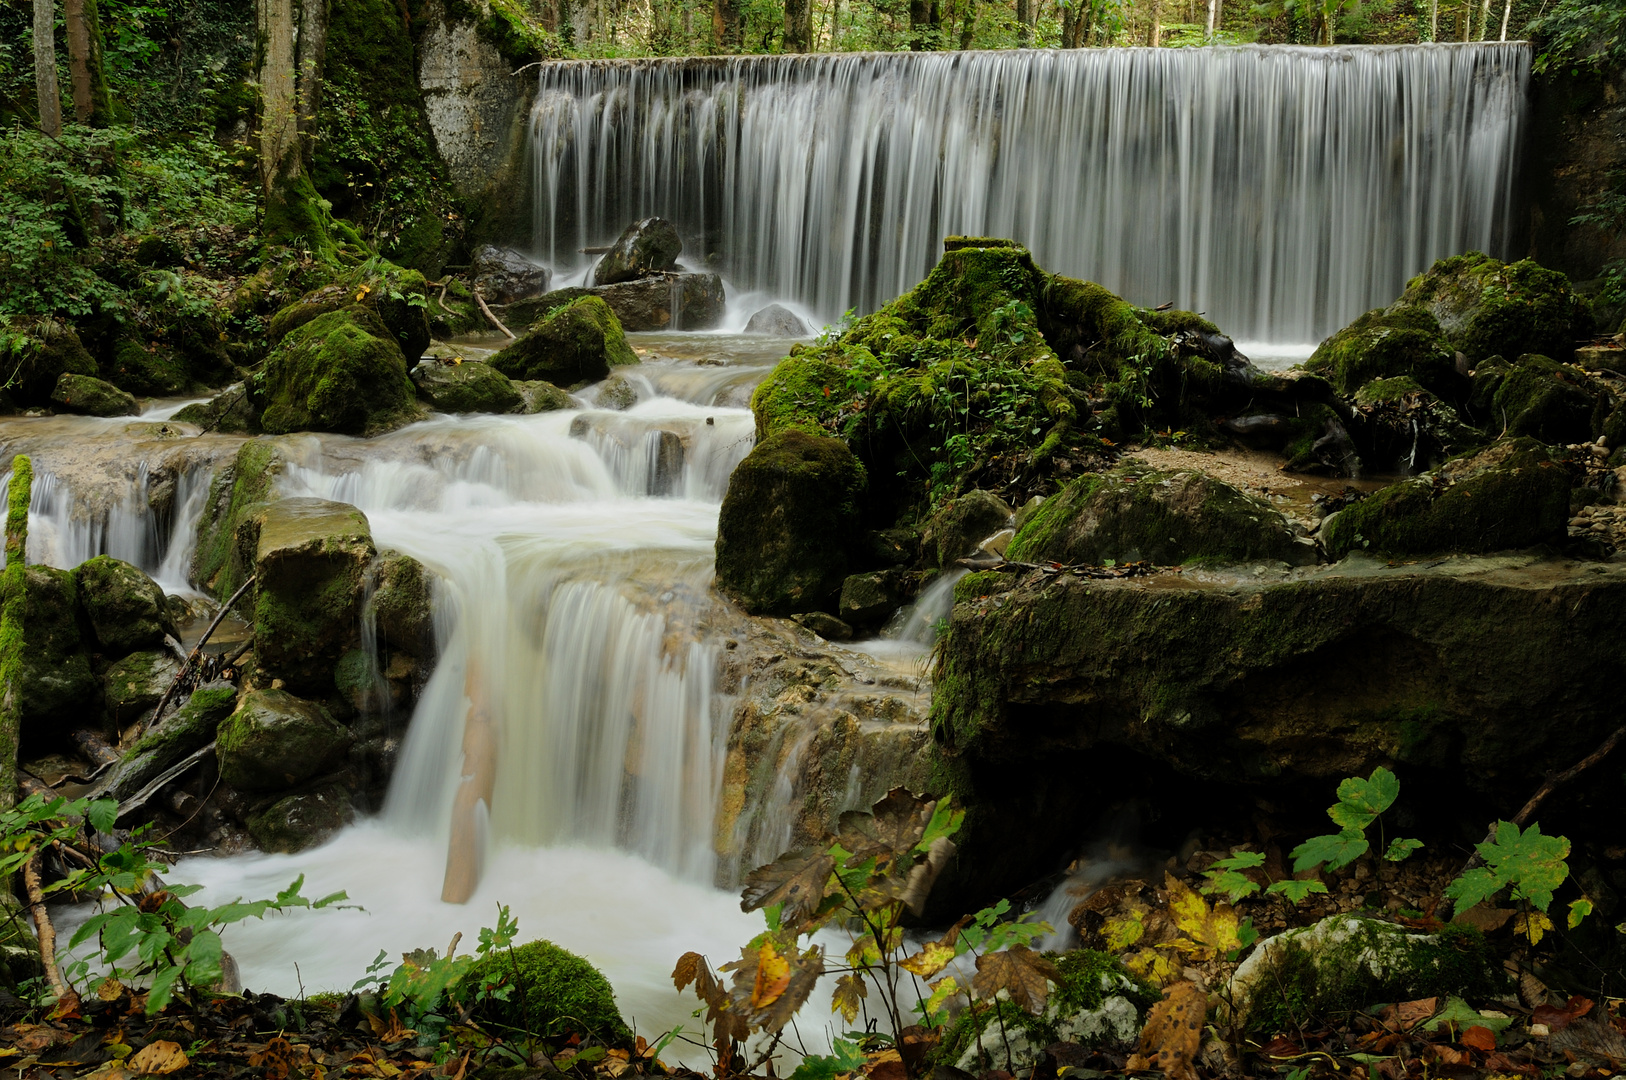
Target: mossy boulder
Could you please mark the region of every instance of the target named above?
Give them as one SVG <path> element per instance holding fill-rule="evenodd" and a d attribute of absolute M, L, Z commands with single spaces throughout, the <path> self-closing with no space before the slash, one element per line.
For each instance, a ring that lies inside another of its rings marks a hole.
<path fill-rule="evenodd" d="M 167 770 L 214 740 L 219 726 L 236 708 L 238 692 L 229 682 L 219 681 L 199 687 L 177 709 L 144 735 L 124 754 L 107 781 L 105 794 L 120 801 L 131 797 Z"/>
<path fill-rule="evenodd" d="M 631 281 L 651 274 L 675 269 L 677 256 L 682 252 L 682 243 L 675 227 L 665 219 L 654 217 L 640 220 L 628 226 L 595 267 L 593 281 L 596 287 Z"/>
<path fill-rule="evenodd" d="M 1162 472 L 1130 466 L 1110 473 L 1082 476 L 1042 504 L 1012 541 L 1006 555 L 1013 561 L 1094 565 L 1146 561 L 1159 565 L 1227 565 L 1265 560 L 1302 565 L 1316 562 L 1315 544 L 1298 540 L 1285 517 L 1269 505 L 1220 480 L 1192 470 Z"/>
<path fill-rule="evenodd" d="M 352 820 L 355 813 L 349 793 L 341 784 L 326 784 L 312 791 L 287 796 L 247 819 L 246 826 L 257 847 L 264 852 L 292 854 L 322 843 Z"/>
<path fill-rule="evenodd" d="M 927 562 L 934 567 L 946 567 L 976 550 L 978 544 L 1009 524 L 1014 513 L 1003 500 L 990 492 L 974 489 L 944 503 L 928 520 L 923 528 L 921 544 Z"/>
<path fill-rule="evenodd" d="M 133 416 L 139 414 L 139 406 L 132 395 L 107 382 L 92 376 L 64 372 L 58 379 L 50 397 L 51 402 L 66 411 L 83 415 L 104 417 Z"/>
<path fill-rule="evenodd" d="M 156 706 L 179 669 L 179 663 L 171 653 L 162 650 L 133 652 L 109 666 L 103 677 L 105 699 L 108 715 L 115 727 L 122 729 L 137 720 Z"/>
<path fill-rule="evenodd" d="M 384 336 L 395 343 L 410 363 L 423 355 L 431 340 L 426 281 L 418 271 L 389 266 L 383 274 L 360 276 L 355 275 L 308 292 L 298 301 L 279 310 L 271 319 L 268 328 L 268 339 L 276 345 L 294 330 L 326 314 L 350 309 L 372 313 L 386 330 Z"/>
<path fill-rule="evenodd" d="M 1435 471 L 1383 488 L 1326 520 L 1320 537 L 1329 555 L 1336 559 L 1356 549 L 1400 555 L 1449 552 L 1482 553 L 1564 542 L 1573 476 L 1571 468 L 1530 437 L 1504 440 L 1478 453 L 1448 462 Z"/>
<path fill-rule="evenodd" d="M 639 363 L 636 354 L 627 342 L 622 327 L 611 308 L 599 297 L 589 296 L 573 300 L 538 319 L 518 340 L 492 357 L 491 366 L 513 380 L 542 380 L 561 387 L 576 387 L 607 378 L 612 367 Z"/>
<path fill-rule="evenodd" d="M 546 940 L 536 940 L 509 950 L 497 951 L 477 963 L 465 978 L 473 985 L 498 982 L 513 988 L 506 1001 L 490 1000 L 484 1006 L 498 1023 L 553 1039 L 579 1034 L 584 1041 L 601 1041 L 614 1048 L 630 1044 L 632 1036 L 616 1005 L 613 990 L 608 981 L 590 962 Z"/>
<path fill-rule="evenodd" d="M 894 569 L 851 575 L 843 581 L 837 611 L 840 618 L 850 625 L 861 628 L 878 625 L 910 597 L 904 573 Z"/>
<path fill-rule="evenodd" d="M 110 362 L 103 367 L 100 373 L 108 383 L 123 391 L 144 396 L 178 396 L 196 388 L 197 384 L 191 373 L 187 359 L 178 349 L 163 341 L 145 341 L 123 337 L 114 343 Z"/>
<path fill-rule="evenodd" d="M 521 397 L 523 407 L 521 411 L 530 414 L 575 408 L 575 403 L 568 393 L 551 383 L 541 380 L 514 380 L 512 384 Z"/>
<path fill-rule="evenodd" d="M 138 567 L 102 554 L 82 563 L 74 572 L 80 600 L 94 634 L 98 649 L 106 660 L 115 660 L 137 650 L 160 647 L 166 635 L 179 637 L 163 590 Z"/>
<path fill-rule="evenodd" d="M 1365 465 L 1378 471 L 1409 474 L 1441 464 L 1446 460 L 1482 446 L 1487 440 L 1483 432 L 1467 423 L 1458 408 L 1438 397 L 1407 376 L 1368 381 L 1354 396 L 1355 432 L 1359 435 Z"/>
<path fill-rule="evenodd" d="M 1541 356 L 1526 354 L 1511 364 L 1497 356 L 1487 360 L 1474 370 L 1471 407 L 1484 418 L 1489 428 L 1513 436 L 1530 436 L 1543 442 L 1561 445 L 1590 441 L 1601 433 L 1614 401 L 1599 381 L 1580 368 Z"/>
<path fill-rule="evenodd" d="M 368 310 L 353 307 L 322 314 L 290 331 L 271 351 L 253 389 L 261 411 L 261 425 L 266 432 L 277 434 L 299 431 L 318 431 L 371 436 L 418 419 L 420 412 L 403 353 L 378 318 Z"/>
<path fill-rule="evenodd" d="M 76 331 L 68 324 L 45 318 L 27 330 L 33 343 L 22 355 L 9 361 L 10 369 L 8 373 L 14 380 L 9 390 L 20 404 L 27 406 L 42 406 L 48 403 L 62 375 L 95 376 L 98 371 L 96 361 L 86 349 Z"/>
<path fill-rule="evenodd" d="M 862 502 L 867 481 L 864 467 L 842 441 L 792 429 L 771 436 L 759 443 L 733 472 L 720 510 L 716 548 L 717 587 L 753 614 L 785 615 L 830 608 L 849 572 L 850 551 L 860 530 Z"/>
<path fill-rule="evenodd" d="M 1369 311 L 1321 343 L 1304 365 L 1305 370 L 1326 378 L 1341 394 L 1353 394 L 1371 381 L 1408 378 L 1437 395 L 1450 398 L 1461 397 L 1463 378 L 1457 371 L 1455 356 L 1434 316 L 1424 309 L 1398 305 L 1392 308 Z"/>
<path fill-rule="evenodd" d="M 255 410 L 246 387 L 243 383 L 234 383 L 207 402 L 189 404 L 175 413 L 173 420 L 198 425 L 206 430 L 226 434 L 260 434 L 262 430 L 258 414 Z"/>
<path fill-rule="evenodd" d="M 43 565 L 29 565 L 24 572 L 25 599 L 23 613 L 22 660 L 20 678 L 16 686 L 19 721 L 25 741 L 35 734 L 49 737 L 76 727 L 101 727 L 101 686 L 91 669 L 86 641 L 81 636 L 79 617 L 79 593 L 73 573 Z"/>
<path fill-rule="evenodd" d="M 428 573 L 416 559 L 397 552 L 385 551 L 367 568 L 372 580 L 370 607 L 380 637 L 390 646 L 421 658 L 431 656 L 435 646 L 431 599 L 431 585 Z"/>
<path fill-rule="evenodd" d="M 449 413 L 510 413 L 526 411 L 524 400 L 509 378 L 489 364 L 476 361 L 451 363 L 429 358 L 413 368 L 410 375 L 420 397 L 437 410 Z"/>
<path fill-rule="evenodd" d="M 1475 251 L 1437 261 L 1428 271 L 1411 280 L 1391 312 L 1409 309 L 1426 312 L 1436 320 L 1450 349 L 1462 352 L 1474 366 L 1493 355 L 1514 356 L 1527 353 L 1570 359 L 1578 341 L 1591 335 L 1592 323 L 1589 303 L 1571 289 L 1568 277 L 1528 259 L 1508 264 Z"/>
<path fill-rule="evenodd" d="M 216 740 L 221 780 L 242 791 L 276 790 L 290 787 L 341 766 L 351 742 L 350 733 L 330 716 L 322 706 L 276 689 L 246 692 L 236 710 L 222 723 Z"/>
<path fill-rule="evenodd" d="M 1375 1003 L 1459 996 L 1489 996 L 1504 990 L 1508 979 L 1478 930 L 1451 924 L 1434 934 L 1415 934 L 1395 924 L 1358 916 L 1333 916 L 1260 942 L 1231 978 L 1227 999 L 1235 1003 L 1239 1018 L 1256 1037 L 1285 1033 L 1360 1010 Z"/>
<path fill-rule="evenodd" d="M 261 438 L 244 442 L 230 464 L 216 472 L 199 523 L 191 576 L 201 587 L 211 589 L 222 602 L 231 596 L 252 571 L 253 558 L 239 559 L 235 540 L 238 529 L 261 504 L 275 498 L 275 484 L 286 464 L 276 442 Z"/>

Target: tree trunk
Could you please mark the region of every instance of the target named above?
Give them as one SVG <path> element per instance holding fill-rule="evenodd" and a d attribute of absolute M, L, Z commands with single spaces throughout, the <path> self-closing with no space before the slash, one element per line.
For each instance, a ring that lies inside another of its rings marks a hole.
<path fill-rule="evenodd" d="M 35 76 L 40 127 L 48 135 L 55 137 L 61 135 L 62 125 L 60 94 L 57 73 L 54 32 L 55 16 L 53 0 L 33 0 L 33 41 Z"/>
<path fill-rule="evenodd" d="M 1205 23 L 1205 40 L 1212 40 L 1215 34 L 1219 16 L 1220 0 L 1207 0 Z"/>
<path fill-rule="evenodd" d="M 729 54 L 738 52 L 740 43 L 740 14 L 737 0 L 714 0 L 713 17 L 713 30 L 714 46 L 719 53 Z"/>
<path fill-rule="evenodd" d="M 828 49 L 837 52 L 838 48 L 841 6 L 841 0 L 832 0 Z"/>
<path fill-rule="evenodd" d="M 1432 43 L 1438 40 L 1438 19 L 1439 11 L 1438 4 L 1439 0 L 1429 0 L 1429 26 L 1428 41 Z"/>
<path fill-rule="evenodd" d="M 1154 48 L 1160 47 L 1161 27 L 1161 0 L 1151 0 L 1150 9 L 1150 22 L 1147 40 L 1147 46 Z"/>
<path fill-rule="evenodd" d="M 102 46 L 96 0 L 63 0 L 75 121 L 104 127 L 111 122 L 111 106 L 102 61 Z"/>
<path fill-rule="evenodd" d="M 17 757 L 20 723 L 18 700 L 22 675 L 22 641 L 25 604 L 25 562 L 28 508 L 31 491 L 31 458 L 17 454 L 12 463 L 12 478 L 8 489 L 4 533 L 4 554 L 0 572 L 0 811 L 14 805 L 17 789 Z"/>
<path fill-rule="evenodd" d="M 280 242 L 304 241 L 319 257 L 330 258 L 334 248 L 327 229 L 329 219 L 309 179 L 306 166 L 320 98 L 328 19 L 327 0 L 257 0 L 260 49 L 259 76 L 261 91 L 260 135 L 262 183 L 266 202 L 264 233 Z"/>
<path fill-rule="evenodd" d="M 785 0 L 784 9 L 784 47 L 787 52 L 805 53 L 810 51 L 812 42 L 812 0 Z"/>
<path fill-rule="evenodd" d="M 1482 0 L 1482 6 L 1480 18 L 1480 26 L 1478 40 L 1483 41 L 1487 38 L 1491 7 L 1490 0 Z"/>
<path fill-rule="evenodd" d="M 964 9 L 961 15 L 961 30 L 959 44 L 960 50 L 968 50 L 973 46 L 977 11 L 977 0 L 966 0 Z M 1031 29 L 1023 33 L 1024 45 L 1031 43 Z"/>
<path fill-rule="evenodd" d="M 1018 43 L 1020 47 L 1027 48 L 1032 46 L 1033 38 L 1033 29 L 1035 18 L 1035 0 L 1016 0 L 1016 14 L 1019 27 Z"/>
<path fill-rule="evenodd" d="M 910 0 L 909 8 L 911 33 L 910 38 L 910 48 L 914 51 L 930 50 L 937 47 L 937 33 L 940 23 L 940 15 L 937 0 Z"/>
<path fill-rule="evenodd" d="M 1506 0 L 1500 26 L 1499 41 L 1505 42 L 1507 39 L 1507 33 L 1511 12 L 1511 8 L 1512 0 Z"/>

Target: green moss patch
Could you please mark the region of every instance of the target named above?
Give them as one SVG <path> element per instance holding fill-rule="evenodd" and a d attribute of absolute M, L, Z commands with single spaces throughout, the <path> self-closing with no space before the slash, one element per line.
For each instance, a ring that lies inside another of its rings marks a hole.
<path fill-rule="evenodd" d="M 1437 320 L 1450 347 L 1465 354 L 1472 365 L 1495 355 L 1512 356 L 1528 353 L 1567 358 L 1572 355 L 1576 342 L 1591 335 L 1592 323 L 1588 301 L 1574 293 L 1566 276 L 1527 259 L 1509 265 L 1476 251 L 1438 261 L 1426 272 L 1411 281 L 1395 306 L 1425 310 Z"/>
<path fill-rule="evenodd" d="M 473 984 L 498 982 L 512 988 L 507 1001 L 489 1001 L 485 1007 L 500 1024 L 546 1037 L 561 1038 L 571 1034 L 617 1047 L 629 1045 L 632 1037 L 618 1009 L 610 983 L 590 962 L 543 939 L 493 954 L 480 961 L 465 977 Z"/>
<path fill-rule="evenodd" d="M 420 413 L 403 354 L 381 322 L 366 310 L 348 309 L 322 315 L 290 332 L 272 351 L 253 388 L 263 405 L 261 425 L 273 435 L 297 431 L 321 431 L 370 436 L 415 420 Z"/>
<path fill-rule="evenodd" d="M 612 367 L 639 363 L 638 357 L 627 342 L 621 324 L 607 303 L 597 296 L 584 296 L 561 306 L 538 319 L 521 338 L 493 356 L 489 365 L 512 380 L 542 380 L 561 387 L 577 387 L 607 378 Z"/>

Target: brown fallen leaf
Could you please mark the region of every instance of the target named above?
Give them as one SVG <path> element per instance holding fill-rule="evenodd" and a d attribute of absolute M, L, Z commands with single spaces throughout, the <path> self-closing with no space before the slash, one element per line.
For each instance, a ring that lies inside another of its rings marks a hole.
<path fill-rule="evenodd" d="M 1016 1005 L 1036 1015 L 1043 1012 L 1049 993 L 1049 982 L 1061 982 L 1061 975 L 1052 962 L 1024 946 L 1014 946 L 1001 952 L 985 953 L 977 958 L 972 987 L 980 997 L 992 1000 L 1000 990 L 1005 990 Z"/>
<path fill-rule="evenodd" d="M 1207 996 L 1193 983 L 1182 981 L 1167 987 L 1162 1000 L 1152 1007 L 1135 1054 L 1127 1060 L 1126 1071 L 1161 1071 L 1171 1080 L 1197 1080 L 1194 1064 L 1200 1046 L 1207 1005 Z"/>
<path fill-rule="evenodd" d="M 166 1040 L 157 1040 L 140 1049 L 125 1062 L 126 1067 L 138 1075 L 166 1075 L 187 1067 L 190 1062 L 180 1044 Z"/>
<path fill-rule="evenodd" d="M 1399 1003 L 1396 1008 L 1396 1019 L 1402 1031 L 1410 1029 L 1418 1023 L 1431 1017 L 1438 1011 L 1438 997 Z"/>
<path fill-rule="evenodd" d="M 1501 929 L 1511 920 L 1516 913 L 1515 909 L 1492 907 L 1482 902 L 1457 915 L 1451 920 L 1453 924 L 1467 925 L 1484 933 L 1492 933 Z"/>
<path fill-rule="evenodd" d="M 1462 1035 L 1459 1040 L 1462 1045 L 1483 1052 L 1490 1052 L 1496 1050 L 1496 1039 L 1494 1033 L 1488 1028 L 1476 1025 L 1468 1028 Z"/>
<path fill-rule="evenodd" d="M 1563 1007 L 1559 1007 L 1543 1004 L 1534 1008 L 1531 1017 L 1532 1023 L 1546 1025 L 1550 1032 L 1561 1031 L 1579 1018 L 1588 1014 L 1594 1006 L 1593 1001 L 1580 995 L 1576 995 L 1569 998 Z"/>

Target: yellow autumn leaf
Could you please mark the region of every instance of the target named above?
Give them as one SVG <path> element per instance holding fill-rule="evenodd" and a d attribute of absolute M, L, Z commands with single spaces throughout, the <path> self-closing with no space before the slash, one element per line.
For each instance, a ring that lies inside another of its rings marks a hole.
<path fill-rule="evenodd" d="M 861 1001 L 867 996 L 867 989 L 860 975 L 856 973 L 850 973 L 837 980 L 832 996 L 832 1012 L 840 1012 L 846 1022 L 852 1023 L 859 1013 Z"/>
<path fill-rule="evenodd" d="M 926 944 L 919 953 L 900 961 L 901 967 L 923 978 L 931 978 L 940 972 L 955 956 L 955 949 L 938 942 Z"/>
<path fill-rule="evenodd" d="M 1526 936 L 1532 945 L 1538 945 L 1542 939 L 1545 933 L 1553 929 L 1553 924 L 1548 916 L 1544 913 L 1532 910 L 1528 912 L 1522 912 L 1515 916 L 1514 925 L 1515 932 Z"/>
<path fill-rule="evenodd" d="M 1168 953 L 1155 948 L 1145 948 L 1126 954 L 1122 959 L 1125 968 L 1134 974 L 1158 986 L 1166 985 L 1179 974 L 1179 969 Z"/>
<path fill-rule="evenodd" d="M 779 955 L 771 942 L 765 942 L 759 950 L 757 971 L 751 1001 L 753 1008 L 763 1009 L 778 1000 L 790 983 L 790 967 L 788 961 Z"/>
<path fill-rule="evenodd" d="M 1108 919 L 1100 929 L 1107 951 L 1116 953 L 1124 951 L 1136 943 L 1143 937 L 1145 930 L 1143 912 L 1137 910 Z"/>
<path fill-rule="evenodd" d="M 938 1012 L 949 998 L 960 992 L 960 985 L 954 976 L 948 975 L 930 985 L 932 992 L 924 1004 L 925 1014 L 929 1017 Z"/>
<path fill-rule="evenodd" d="M 127 1063 L 129 1068 L 138 1073 L 146 1075 L 164 1075 L 185 1068 L 189 1063 L 188 1058 L 178 1043 L 166 1040 L 158 1040 L 147 1045 L 128 1059 Z"/>
<path fill-rule="evenodd" d="M 1204 899 L 1171 874 L 1166 874 L 1165 886 L 1169 897 L 1169 911 L 1181 936 L 1171 946 L 1199 961 L 1205 961 L 1240 948 L 1242 944 L 1238 934 L 1239 920 L 1231 906 L 1222 902 L 1210 907 Z"/>

